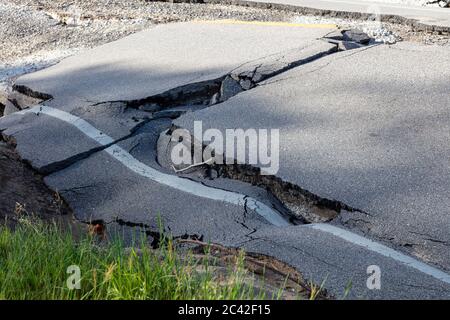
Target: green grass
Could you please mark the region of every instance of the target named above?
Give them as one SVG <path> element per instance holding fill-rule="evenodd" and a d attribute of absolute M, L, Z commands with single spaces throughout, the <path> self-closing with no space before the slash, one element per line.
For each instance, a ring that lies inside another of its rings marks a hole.
<path fill-rule="evenodd" d="M 12 230 L 0 225 L 0 299 L 251 299 L 266 298 L 263 293 L 257 294 L 250 284 L 243 281 L 242 258 L 237 259 L 236 264 L 231 266 L 231 278 L 227 279 L 226 285 L 221 285 L 211 270 L 210 259 L 194 259 L 193 255 L 180 255 L 169 240 L 167 245 L 157 251 L 150 249 L 143 244 L 138 249 L 126 250 L 120 241 L 111 241 L 107 244 L 97 245 L 95 240 L 87 236 L 74 240 L 70 232 L 63 232 L 55 225 L 23 218 L 20 223 Z M 79 266 L 81 273 L 80 289 L 69 289 L 66 283 L 69 276 L 66 269 L 72 265 Z"/>

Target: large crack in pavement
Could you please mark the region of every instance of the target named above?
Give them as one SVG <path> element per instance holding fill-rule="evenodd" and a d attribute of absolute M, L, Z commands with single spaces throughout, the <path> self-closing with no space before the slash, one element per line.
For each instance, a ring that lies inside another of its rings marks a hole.
<path fill-rule="evenodd" d="M 158 152 L 158 140 L 150 143 L 141 136 L 149 127 L 156 126 L 161 136 L 165 136 L 165 131 L 173 128 L 172 120 L 187 112 L 192 112 L 221 103 L 245 91 L 261 86 L 260 81 L 271 78 L 269 74 L 280 74 L 279 69 L 290 70 L 311 61 L 310 57 L 316 55 L 316 59 L 339 51 L 335 42 L 332 48 L 319 55 L 315 52 L 292 63 L 290 52 L 285 52 L 279 56 L 270 56 L 247 63 L 218 78 L 208 81 L 195 82 L 172 89 L 160 94 L 137 100 L 96 102 L 67 112 L 43 105 L 22 113 L 39 119 L 39 107 L 44 108 L 43 116 L 55 116 L 54 112 L 59 113 L 60 118 L 69 118 L 76 114 L 80 116 L 65 122 L 87 130 L 84 120 L 90 127 L 88 136 L 101 145 L 99 149 L 87 148 L 87 153 L 79 152 L 76 156 L 83 155 L 83 159 L 68 157 L 64 159 L 72 159 L 59 168 L 55 166 L 46 178 L 47 185 L 54 190 L 63 179 L 69 181 L 63 187 L 63 195 L 69 204 L 75 205 L 74 211 L 86 213 L 76 217 L 85 223 L 106 226 L 114 228 L 142 229 L 156 248 L 160 243 L 158 226 L 148 222 L 148 217 L 142 217 L 142 209 L 155 201 L 170 202 L 171 195 L 163 195 L 169 189 L 187 191 L 198 196 L 198 203 L 202 203 L 203 199 L 218 200 L 210 207 L 200 209 L 188 203 L 175 204 L 173 212 L 167 214 L 164 218 L 167 223 L 163 231 L 176 238 L 197 240 L 203 238 L 227 245 L 235 246 L 241 244 L 246 250 L 269 254 L 279 257 L 297 267 L 304 266 L 303 258 L 311 253 L 302 249 L 297 258 L 281 252 L 289 247 L 282 245 L 272 252 L 268 245 L 272 240 L 271 232 L 285 231 L 301 240 L 307 239 L 309 232 L 313 233 L 315 224 L 300 226 L 302 233 L 291 224 L 331 221 L 338 217 L 340 212 L 347 211 L 360 215 L 368 214 L 338 201 L 322 198 L 297 185 L 287 184 L 281 180 L 261 176 L 255 168 L 237 164 L 229 166 L 205 165 L 192 168 L 192 172 L 176 172 L 168 170 L 165 162 L 138 157 L 139 149 L 143 144 Z M 116 111 L 123 118 L 129 118 L 128 131 L 112 138 L 100 131 L 106 128 L 88 110 L 109 110 L 113 115 Z M 255 219 L 255 213 L 261 214 L 262 205 L 282 217 L 290 216 L 289 222 L 283 219 L 282 227 L 265 230 L 268 222 Z M 115 199 L 107 205 L 92 206 L 93 209 L 111 213 L 108 217 L 100 213 L 90 219 L 88 210 L 92 203 L 82 204 L 83 200 L 104 197 Z M 218 215 L 207 215 L 224 205 L 220 198 L 215 198 L 214 194 L 221 194 L 223 190 L 227 194 L 236 197 L 237 201 L 227 199 L 228 203 L 237 204 L 236 208 L 229 207 Z M 120 161 L 111 163 L 118 177 L 111 177 L 110 172 L 100 172 L 98 177 L 91 177 L 111 156 Z M 116 215 L 116 207 L 110 207 L 128 198 L 132 196 L 129 202 L 123 203 L 126 208 Z M 71 190 L 87 185 L 82 195 L 70 196 Z M 232 184 L 233 192 L 217 183 L 222 179 Z M 320 265 L 334 266 L 333 261 L 321 257 Z M 272 247 L 280 244 L 282 234 L 275 234 Z M 3 131 L 2 135 L 13 140 L 15 131 Z M 119 191 L 108 186 L 102 189 L 101 184 L 119 184 Z M 186 212 L 182 222 L 174 220 L 179 216 L 173 213 Z M 148 195 L 151 188 L 162 191 L 161 195 Z M 88 186 L 92 181 L 92 185 L 99 186 L 94 196 Z M 133 207 L 142 195 L 149 198 Z M 168 186 L 168 189 L 158 189 L 157 184 Z M 265 189 L 266 194 L 258 193 L 255 189 Z M 302 49 L 315 51 L 313 46 Z M 266 242 L 258 246 L 257 239 Z M 171 179 L 168 185 L 162 178 Z M 142 180 L 153 180 L 153 185 Z M 129 181 L 125 185 L 121 179 Z M 323 244 L 317 243 L 321 250 Z M 319 260 L 313 259 L 315 265 Z M 203 212 L 192 212 L 203 209 Z M 138 173 L 142 178 L 133 174 Z"/>
<path fill-rule="evenodd" d="M 297 185 L 284 181 L 280 177 L 265 175 L 261 174 L 260 168 L 249 165 L 234 164 L 230 165 L 206 164 L 210 170 L 215 170 L 217 173 L 217 177 L 236 180 L 248 183 L 252 185 L 264 188 L 274 196 L 288 211 L 293 221 L 304 223 L 328 222 L 334 219 L 340 214 L 342 210 L 359 213 L 365 215 L 369 214 L 359 209 L 352 207 L 338 200 L 321 197 Z"/>
<path fill-rule="evenodd" d="M 334 194 L 337 194 L 336 198 L 352 203 L 356 210 L 348 210 L 341 208 L 345 212 L 336 219 L 333 224 L 342 226 L 349 229 L 354 230 L 372 239 L 375 239 L 397 248 L 401 251 L 408 253 L 430 263 L 433 263 L 443 269 L 448 270 L 447 261 L 445 257 L 447 251 L 446 246 L 448 247 L 448 240 L 445 233 L 445 228 L 442 229 L 443 233 L 439 234 L 440 228 L 435 226 L 436 234 L 433 236 L 411 236 L 407 234 L 406 235 L 400 232 L 392 232 L 393 230 L 397 231 L 395 227 L 390 228 L 386 227 L 391 221 L 395 221 L 396 217 L 394 215 L 390 217 L 386 214 L 381 215 L 380 212 L 383 205 L 380 203 L 378 208 L 372 206 L 372 208 L 361 201 L 357 202 L 358 201 L 347 200 L 350 198 L 343 196 L 339 197 L 339 192 L 334 190 Z M 277 99 L 270 99 L 270 97 L 264 95 L 264 88 L 259 88 L 259 93 L 267 99 L 267 101 L 272 101 L 272 104 L 269 103 L 261 106 L 261 113 L 257 110 L 259 106 L 257 103 L 253 103 L 253 99 L 257 99 L 258 93 L 253 93 L 248 95 L 244 95 L 232 101 L 229 101 L 221 111 L 228 116 L 224 116 L 226 126 L 222 126 L 217 122 L 220 122 L 216 120 L 222 109 L 218 108 L 204 112 L 196 118 L 188 115 L 185 118 L 186 121 L 178 121 L 177 125 L 191 129 L 193 128 L 188 125 L 194 120 L 200 119 L 205 121 L 205 127 L 212 128 L 221 128 L 219 129 L 230 128 L 230 124 L 234 125 L 232 118 L 228 115 L 234 114 L 233 110 L 240 105 L 244 106 L 251 105 L 245 110 L 252 110 L 247 114 L 258 114 L 260 119 L 265 116 L 265 113 L 270 113 L 271 109 L 270 108 L 274 101 L 278 101 L 281 97 L 277 94 Z M 290 81 L 291 87 L 285 91 L 293 90 L 290 92 L 294 92 L 296 83 L 301 82 L 302 76 L 314 74 L 310 79 L 317 79 L 326 80 L 327 76 L 315 74 L 318 70 L 322 70 L 326 75 L 328 69 L 328 74 L 337 72 L 339 74 L 340 70 L 339 69 L 342 63 L 343 74 L 345 74 L 345 70 L 350 69 L 349 64 L 351 65 L 353 59 L 348 59 L 347 63 L 341 59 L 344 57 L 352 56 L 362 51 L 354 51 L 347 55 L 336 56 L 336 59 L 325 59 L 324 63 L 319 62 L 319 63 L 309 67 L 306 67 L 306 72 L 298 72 L 296 75 L 291 73 L 290 77 L 286 76 Z M 237 176 L 238 179 L 245 179 L 256 184 L 261 184 L 255 176 L 258 172 L 248 174 L 246 171 L 254 169 L 254 168 L 233 167 L 231 174 Z M 417 231 L 423 231 L 427 228 L 423 228 L 425 219 L 422 221 L 419 216 L 417 221 L 412 219 L 399 225 L 398 229 L 404 228 L 400 231 L 409 232 L 409 229 L 414 229 Z M 319 102 L 316 104 L 312 103 L 313 106 L 310 111 L 315 116 L 315 109 L 321 104 L 333 106 L 335 101 L 318 98 Z M 241 121 L 239 120 L 235 121 L 245 128 L 249 123 L 253 123 L 251 117 L 243 116 L 246 120 Z M 316 192 L 322 192 L 319 190 L 326 190 L 327 176 L 322 174 L 322 182 L 325 186 L 324 187 L 320 186 L 315 188 Z M 374 55 L 380 50 L 390 51 L 390 47 L 386 47 L 380 46 L 374 51 L 367 53 L 370 55 Z M 359 189 L 355 187 L 351 181 L 346 187 L 347 190 L 351 190 L 351 192 L 358 193 Z M 335 103 L 337 107 L 329 108 L 329 109 L 337 111 L 337 115 L 342 111 L 342 104 Z M 283 90 L 283 84 L 271 88 L 273 94 L 277 90 Z M 215 170 L 211 177 L 216 177 L 221 175 L 220 173 L 221 167 Z M 305 88 L 313 87 L 310 80 L 307 86 L 303 87 L 301 92 L 306 93 Z M 309 98 L 303 105 L 306 109 L 310 99 L 313 100 L 312 95 L 308 95 Z M 305 136 L 301 137 L 303 141 L 310 137 L 306 135 L 312 131 L 305 130 Z M 335 82 L 337 95 L 340 95 L 339 86 L 339 82 Z M 356 106 L 373 106 L 370 102 L 365 105 L 359 102 Z M 284 171 L 284 177 L 289 180 L 289 172 Z M 307 158 L 305 162 L 305 157 L 300 157 L 303 163 L 309 164 Z M 360 114 L 364 113 L 364 118 L 371 112 L 365 110 Z M 327 163 L 328 168 L 333 168 L 335 163 Z M 303 116 L 303 112 L 299 111 L 300 116 L 296 119 L 301 122 L 301 116 Z M 433 234 L 434 230 L 429 228 L 427 231 L 429 235 Z M 334 112 L 326 114 L 331 118 L 334 118 Z M 296 168 L 295 163 L 290 168 L 294 173 Z M 291 103 L 291 110 L 295 110 L 296 105 Z M 343 92 L 352 91 L 346 87 L 342 91 Z M 334 126 L 334 125 L 329 127 L 332 135 Z M 310 184 L 305 183 L 304 185 L 313 189 Z M 284 80 L 282 76 L 274 81 Z M 365 63 L 370 60 L 368 59 L 361 64 L 365 67 Z M 404 208 L 408 208 L 408 203 L 404 203 Z M 356 87 L 359 88 L 365 88 L 362 84 Z M 416 212 L 420 212 L 424 208 L 419 208 Z M 339 182 L 337 182 L 336 189 L 339 189 Z M 302 134 L 303 132 L 301 129 L 296 131 Z M 298 167 L 300 173 L 302 170 L 302 166 Z M 395 193 L 403 191 L 402 190 L 394 190 Z M 345 119 L 342 123 L 345 123 L 350 117 Z M 387 213 L 391 211 L 383 209 L 382 210 Z M 443 253 L 439 255 L 435 253 L 440 251 Z M 323 87 L 330 88 L 326 83 Z M 384 104 L 390 105 L 391 101 L 389 101 Z M 395 105 L 402 107 L 402 105 L 398 103 Z M 320 119 L 313 116 L 313 120 Z M 321 145 L 323 145 L 325 141 L 321 140 Z M 266 185 L 269 185 L 273 182 L 269 181 Z M 330 193 L 323 192 L 330 197 Z M 352 80 L 348 80 L 349 86 L 351 88 L 350 81 Z M 397 51 L 394 46 L 392 51 Z M 298 101 L 300 100 L 303 95 L 300 95 Z M 376 163 L 371 164 L 376 168 Z M 430 219 L 435 216 L 430 214 Z M 326 100 L 328 104 L 321 102 Z M 302 102 L 298 102 L 301 107 L 302 106 Z M 438 241 L 429 240 L 429 238 L 434 239 Z M 309 138 L 313 141 L 316 141 L 316 139 Z M 396 195 L 391 197 L 395 200 Z M 268 83 L 275 83 L 269 80 Z M 346 99 L 344 99 L 342 100 L 345 104 Z M 325 151 L 325 158 L 328 155 Z M 333 86 L 331 86 L 331 90 L 334 90 Z M 286 107 L 287 112 L 291 111 L 287 108 Z M 315 150 L 314 145 L 311 150 Z M 443 195 L 441 199 L 446 199 Z M 374 110 L 378 110 L 378 108 L 373 108 Z M 330 136 L 326 135 L 324 136 L 327 138 Z M 421 185 L 420 183 L 416 183 L 416 185 Z M 342 84 L 347 82 L 341 81 Z M 408 103 L 403 106 L 407 107 Z M 295 114 L 296 110 L 291 113 Z M 267 127 L 267 121 L 262 121 L 265 122 Z M 419 74 L 417 78 L 421 78 Z M 392 90 L 390 86 L 388 90 Z M 424 106 L 428 104 L 420 104 Z M 445 137 L 445 133 L 441 136 Z M 345 168 L 343 172 L 347 172 Z M 333 176 L 331 172 L 329 176 Z M 397 201 L 397 203 L 401 203 L 401 201 Z M 313 91 L 316 92 L 323 92 L 321 91 Z M 393 99 L 391 104 L 394 104 Z M 349 156 L 352 156 L 349 151 Z M 382 99 L 376 101 L 383 101 Z M 360 109 L 353 109 L 358 111 Z M 370 200 L 366 202 L 369 204 Z M 358 177 L 354 180 L 357 181 Z M 428 67 L 424 67 L 425 70 Z M 331 67 L 333 71 L 330 71 Z M 364 75 L 364 72 L 360 73 Z M 347 77 L 341 77 L 345 79 Z M 307 154 L 304 151 L 303 154 Z M 415 167 L 411 168 L 415 170 Z M 337 169 L 336 172 L 340 172 Z M 425 181 L 423 185 L 426 185 Z M 438 197 L 435 197 L 438 201 Z M 427 198 L 425 201 L 429 201 Z M 445 219 L 441 221 L 445 222 Z M 300 145 L 300 150 L 302 150 Z M 386 171 L 382 173 L 385 174 Z M 335 181 L 331 179 L 330 181 Z M 357 186 L 356 181 L 355 186 Z M 268 90 L 270 90 L 269 86 Z M 364 178 L 360 180 L 364 180 Z M 382 191 L 380 191 L 381 195 Z"/>
<path fill-rule="evenodd" d="M 246 63 L 232 70 L 227 74 L 216 79 L 192 83 L 171 89 L 163 93 L 140 99 L 124 101 L 125 100 L 104 101 L 91 105 L 93 106 L 106 103 L 122 103 L 128 108 L 134 108 L 153 113 L 168 109 L 173 109 L 177 107 L 183 107 L 184 112 L 191 111 L 195 108 L 201 106 L 208 107 L 225 101 L 241 92 L 249 90 L 253 88 L 261 82 L 285 72 L 296 67 L 312 62 L 323 57 L 334 53 L 340 51 L 339 44 L 345 42 L 349 43 L 353 41 L 333 40 L 326 38 L 322 39 L 332 45 L 328 50 L 316 52 L 322 48 L 309 45 L 256 59 Z M 299 51 L 306 51 L 305 56 L 296 60 Z M 27 91 L 22 88 L 22 93 Z"/>
<path fill-rule="evenodd" d="M 175 119 L 187 112 L 191 112 L 221 103 L 240 93 L 254 88 L 264 81 L 292 69 L 340 51 L 345 47 L 354 48 L 361 47 L 356 42 L 344 41 L 342 37 L 336 36 L 331 37 L 327 35 L 322 40 L 331 44 L 327 50 L 321 50 L 323 46 L 308 45 L 288 51 L 270 55 L 250 61 L 239 66 L 220 78 L 211 80 L 191 83 L 171 89 L 163 93 L 141 99 L 125 101 L 106 101 L 93 104 L 87 108 L 94 108 L 100 106 L 118 107 L 125 111 L 132 108 L 148 114 L 140 119 L 134 119 L 137 123 L 127 134 L 103 144 L 55 162 L 36 168 L 42 174 L 46 176 L 68 168 L 79 162 L 135 136 L 141 128 L 150 122 L 162 119 Z M 205 164 L 206 171 L 210 173 L 214 171 L 218 173 L 216 178 L 221 178 L 240 181 L 264 189 L 268 192 L 270 206 L 282 216 L 287 217 L 292 224 L 300 224 L 330 221 L 337 217 L 342 210 L 365 213 L 336 200 L 322 198 L 300 187 L 283 181 L 276 177 L 261 175 L 258 168 L 239 164 L 229 165 Z M 54 98 L 49 94 L 38 92 L 22 85 L 13 85 L 13 92 L 44 101 Z M 258 202 L 245 195 L 244 211 L 258 209 Z M 212 189 L 216 187 L 207 183 L 204 179 L 193 179 L 192 174 L 178 174 L 181 178 L 190 179 Z M 160 150 L 160 140 L 154 147 L 157 152 L 157 164 L 164 166 L 161 154 L 169 150 Z M 2 135 L 6 141 L 15 145 L 14 137 L 6 134 L 2 131 Z M 26 112 L 27 105 L 17 106 Z M 298 59 L 298 51 L 303 52 Z M 173 129 L 168 126 L 166 131 Z M 202 169 L 197 165 L 196 170 Z"/>
<path fill-rule="evenodd" d="M 97 146 L 80 153 L 74 155 L 67 158 L 38 167 L 34 166 L 31 162 L 24 159 L 22 160 L 25 162 L 36 170 L 40 175 L 47 176 L 51 174 L 65 169 L 82 160 L 86 159 L 94 154 L 114 145 L 120 142 L 130 138 L 134 136 L 142 126 L 152 120 L 148 118 L 141 121 L 133 127 L 130 130 L 129 134 L 117 139 L 111 141 L 103 145 Z M 3 140 L 14 147 L 17 147 L 17 142 L 12 135 L 4 134 L 4 130 L 0 130 L 0 133 Z M 42 110 L 37 110 L 35 114 L 38 116 L 40 115 Z M 26 108 L 19 112 L 28 112 Z"/>

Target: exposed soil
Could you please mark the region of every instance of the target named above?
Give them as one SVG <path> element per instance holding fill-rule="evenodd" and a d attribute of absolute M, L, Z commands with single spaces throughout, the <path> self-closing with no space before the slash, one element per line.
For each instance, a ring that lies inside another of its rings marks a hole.
<path fill-rule="evenodd" d="M 71 210 L 57 194 L 49 189 L 43 182 L 43 178 L 22 162 L 12 146 L 7 145 L 5 142 L 0 142 L 0 219 L 3 223 L 7 218 L 8 225 L 14 225 L 15 220 L 22 215 L 32 215 L 47 220 L 59 219 L 63 218 L 67 219 L 71 219 Z"/>
<path fill-rule="evenodd" d="M 319 290 L 319 287 L 313 287 L 298 271 L 286 264 L 268 256 L 257 254 L 245 253 L 243 257 L 243 268 L 246 274 L 244 282 L 253 286 L 256 291 L 263 291 L 267 297 L 276 296 L 280 288 L 284 288 L 279 298 L 285 300 L 308 299 L 312 297 L 318 300 L 333 299 L 324 288 Z M 193 245 L 194 258 L 201 260 L 208 259 L 213 263 L 214 276 L 225 286 L 231 275 L 229 265 L 235 265 L 237 260 L 241 253 L 239 249 L 233 248 L 229 248 L 213 244 L 207 244 L 199 241 L 181 240 L 179 244 L 189 244 Z M 318 292 L 314 293 L 315 289 Z"/>

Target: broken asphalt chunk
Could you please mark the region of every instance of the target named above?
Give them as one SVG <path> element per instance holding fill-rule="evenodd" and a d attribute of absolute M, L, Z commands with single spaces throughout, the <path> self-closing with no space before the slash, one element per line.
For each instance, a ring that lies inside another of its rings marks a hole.
<path fill-rule="evenodd" d="M 365 45 L 369 44 L 369 43 L 371 39 L 367 34 L 360 30 L 354 29 L 350 29 L 352 30 L 346 30 L 342 32 L 343 37 L 343 41 L 350 41 Z"/>
<path fill-rule="evenodd" d="M 227 76 L 223 81 L 220 90 L 220 99 L 221 101 L 225 101 L 234 96 L 243 90 L 238 81 L 237 81 L 230 76 Z"/>

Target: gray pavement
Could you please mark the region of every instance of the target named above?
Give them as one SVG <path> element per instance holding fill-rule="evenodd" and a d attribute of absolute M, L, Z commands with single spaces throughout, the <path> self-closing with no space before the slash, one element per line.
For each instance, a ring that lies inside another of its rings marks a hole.
<path fill-rule="evenodd" d="M 64 197 L 80 220 L 102 220 L 108 223 L 144 224 L 154 230 L 158 230 L 157 217 L 161 217 L 166 232 L 176 236 L 192 236 L 273 256 L 291 264 L 318 284 L 327 278 L 326 287 L 339 298 L 351 280 L 353 284 L 351 298 L 450 298 L 449 275 L 435 277 L 440 272 L 422 272 L 419 261 L 409 265 L 380 251 L 308 226 L 275 227 L 260 215 L 256 206 L 216 200 L 177 188 L 172 182 L 194 181 L 188 176 L 168 182 L 150 172 L 176 173 L 160 166 L 156 158 L 156 143 L 160 133 L 173 124 L 169 118 L 154 119 L 158 114 L 128 107 L 126 103 L 105 101 L 141 99 L 161 94 L 192 83 L 221 78 L 228 74 L 256 74 L 255 67 L 260 71 L 260 80 L 281 70 L 285 72 L 214 106 L 188 113 L 176 120 L 175 124 L 190 128 L 193 120 L 202 119 L 205 127 L 222 128 L 281 128 L 281 167 L 278 176 L 322 196 L 346 202 L 366 211 L 370 230 L 367 236 L 378 239 L 382 236 L 406 239 L 402 223 L 417 224 L 417 232 L 431 232 L 433 237 L 432 258 L 447 257 L 446 245 L 437 241 L 447 241 L 448 214 L 429 203 L 446 200 L 445 131 L 448 71 L 440 65 L 446 61 L 446 49 L 427 49 L 412 46 L 374 47 L 322 56 L 333 47 L 319 39 L 331 31 L 327 29 L 311 29 L 280 26 L 185 23 L 160 26 L 72 57 L 51 68 L 19 78 L 16 83 L 52 95 L 53 99 L 45 104 L 62 113 L 57 117 L 42 113 L 16 113 L 0 119 L 0 129 L 4 137 L 16 143 L 18 153 L 36 169 L 45 175 L 45 182 Z M 216 194 L 225 189 L 253 197 L 276 211 L 276 207 L 261 188 L 220 180 L 198 180 L 199 189 L 211 185 L 210 192 Z M 374 264 L 381 266 L 383 279 L 381 290 L 369 290 L 366 285 L 367 267 Z M 362 218 L 356 213 L 341 212 L 340 218 L 332 223 L 343 228 L 354 228 L 349 222 Z M 433 188 L 419 180 L 429 173 L 428 181 L 437 181 Z M 440 64 L 430 63 L 427 54 L 440 57 Z M 357 226 L 352 230 L 362 235 L 368 231 Z M 396 241 L 387 241 L 387 245 L 398 246 Z M 309 61 L 312 56 L 321 57 L 315 62 Z M 442 269 L 449 265 L 439 260 Z M 92 127 L 102 132 L 93 134 Z M 416 256 L 425 261 L 429 258 Z"/>
<path fill-rule="evenodd" d="M 107 104 L 94 105 L 95 103 L 107 101 L 140 99 L 157 95 L 188 84 L 220 78 L 236 69 L 239 73 L 255 69 L 254 60 L 272 61 L 266 57 L 279 53 L 288 53 L 292 61 L 323 51 L 329 50 L 333 46 L 322 41 L 314 41 L 331 31 L 328 29 L 289 28 L 281 26 L 263 27 L 252 25 L 206 24 L 196 22 L 163 25 L 141 32 L 71 57 L 52 67 L 20 77 L 15 84 L 29 88 L 35 91 L 50 94 L 53 98 L 47 104 L 83 117 L 115 139 L 120 139 L 130 134 L 131 130 L 149 117 L 149 113 L 117 105 L 111 106 Z M 18 151 L 34 168 L 47 173 L 52 170 L 51 164 L 76 160 L 77 155 L 89 153 L 93 149 L 92 142 L 77 138 L 78 144 L 67 144 L 67 135 L 78 135 L 70 130 L 62 134 L 55 134 L 55 125 L 51 120 L 30 116 L 30 121 L 13 116 L 4 128 L 0 123 L 0 129 L 7 129 L 5 135 L 13 137 L 18 142 Z M 295 48 L 307 48 L 305 55 L 296 56 Z M 56 145 L 62 146 L 49 153 L 49 149 Z M 315 51 L 309 50 L 309 46 L 316 46 Z M 282 62 L 276 61 L 279 68 Z M 21 131 L 23 127 L 27 128 L 26 132 Z"/>
<path fill-rule="evenodd" d="M 242 245 L 247 250 L 273 256 L 299 269 L 307 279 L 311 279 L 316 283 L 324 282 L 324 287 L 337 298 L 362 299 L 435 299 L 450 298 L 449 285 L 435 279 L 407 266 L 402 265 L 391 259 L 369 251 L 365 248 L 343 240 L 333 235 L 310 228 L 310 224 L 279 229 L 271 228 L 262 229 L 251 235 L 253 239 Z M 380 266 L 381 272 L 381 290 L 368 289 L 366 285 L 368 276 L 367 268 L 372 265 Z M 345 292 L 348 287 L 352 287 L 347 296 Z"/>
<path fill-rule="evenodd" d="M 450 99 L 448 84 L 450 66 L 449 49 L 404 43 L 393 46 L 381 46 L 334 54 L 301 67 L 293 69 L 223 103 L 195 113 L 185 115 L 174 121 L 178 125 L 192 130 L 193 120 L 202 120 L 204 129 L 213 128 L 280 128 L 280 170 L 276 175 L 283 180 L 297 185 L 323 198 L 334 199 L 367 213 L 349 213 L 349 220 L 361 220 L 356 229 L 391 243 L 427 261 L 438 263 L 442 268 L 450 269 L 450 220 L 447 208 L 450 203 L 449 193 L 449 120 L 448 103 Z"/>
<path fill-rule="evenodd" d="M 134 34 L 122 39 L 70 57 L 58 64 L 47 69 L 20 77 L 16 84 L 32 88 L 36 91 L 51 94 L 54 98 L 50 103 L 67 111 L 97 102 L 140 99 L 160 94 L 177 87 L 198 82 L 220 78 L 243 64 L 259 58 L 305 46 L 308 42 L 321 37 L 328 33 L 330 29 L 311 29 L 279 26 L 263 27 L 255 25 L 242 25 L 201 23 L 191 22 L 185 23 L 159 25 L 151 29 Z"/>
<path fill-rule="evenodd" d="M 154 231 L 159 231 L 158 223 L 160 218 L 166 232 L 176 237 L 186 235 L 203 237 L 204 240 L 230 245 L 247 240 L 246 235 L 254 229 L 258 229 L 267 224 L 260 216 L 253 212 L 245 214 L 243 208 L 187 194 L 140 176 L 130 170 L 104 152 L 100 152 L 75 164 L 69 168 L 50 175 L 45 178 L 45 182 L 53 189 L 58 190 L 63 197 L 68 201 L 79 219 L 86 221 L 102 220 L 108 223 L 119 220 L 136 224 L 144 224 Z"/>

